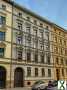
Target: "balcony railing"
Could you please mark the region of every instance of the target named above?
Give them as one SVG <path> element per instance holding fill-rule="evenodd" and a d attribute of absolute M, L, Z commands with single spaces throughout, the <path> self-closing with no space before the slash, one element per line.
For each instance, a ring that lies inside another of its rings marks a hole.
<path fill-rule="evenodd" d="M 6 10 L 3 10 L 1 7 L 0 9 L 0 13 L 4 15 L 6 15 Z"/>
<path fill-rule="evenodd" d="M 6 25 L 0 24 L 0 31 L 5 31 L 6 29 Z"/>
<path fill-rule="evenodd" d="M 6 46 L 7 45 L 3 42 L 5 41 L 0 41 L 0 47 L 5 48 Z"/>

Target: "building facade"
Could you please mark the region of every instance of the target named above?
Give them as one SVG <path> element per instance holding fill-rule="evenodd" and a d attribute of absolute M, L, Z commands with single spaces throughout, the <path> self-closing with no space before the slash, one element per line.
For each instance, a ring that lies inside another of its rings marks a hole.
<path fill-rule="evenodd" d="M 63 80 L 67 80 L 67 31 L 63 30 L 62 28 L 58 27 L 55 25 L 53 25 L 53 29 L 50 31 L 52 31 L 51 34 L 52 41 L 51 39 L 52 51 L 53 49 L 52 53 L 54 53 L 52 55 L 54 63 L 55 71 L 55 79 L 59 80 L 57 79 Z"/>
<path fill-rule="evenodd" d="M 45 82 L 47 84 L 49 80 L 53 81 L 51 80 L 63 79 L 67 80 L 67 35 L 67 31 L 56 25 L 50 22 L 30 11 L 25 8 L 18 5 L 16 3 L 9 0 L 1 0 L 0 5 L 0 76 L 0 82 L 1 80 L 0 88 L 17 87 L 32 86 L 36 81 L 41 80 Z M 60 69 L 60 73 L 58 75 L 58 73 Z M 57 37 L 57 42 L 55 41 L 56 39 Z M 58 50 L 57 52 L 57 48 L 58 46 Z M 63 35 L 60 35 L 61 33 Z M 61 43 L 62 41 L 62 45 Z M 60 31 L 60 34 L 59 33 Z"/>

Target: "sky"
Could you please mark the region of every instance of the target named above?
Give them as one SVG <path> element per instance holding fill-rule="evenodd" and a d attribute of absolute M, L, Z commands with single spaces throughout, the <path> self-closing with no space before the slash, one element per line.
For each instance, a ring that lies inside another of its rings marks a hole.
<path fill-rule="evenodd" d="M 16 2 L 22 6 L 23 6 L 29 9 L 39 15 L 52 22 L 53 22 L 58 25 L 66 29 L 67 29 L 67 0 L 13 0 Z"/>

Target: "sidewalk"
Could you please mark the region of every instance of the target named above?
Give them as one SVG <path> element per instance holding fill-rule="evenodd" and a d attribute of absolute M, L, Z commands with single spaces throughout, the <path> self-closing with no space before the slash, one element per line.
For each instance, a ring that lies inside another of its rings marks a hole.
<path fill-rule="evenodd" d="M 24 87 L 22 88 L 12 88 L 4 89 L 0 89 L 1 90 L 31 90 L 31 87 Z"/>

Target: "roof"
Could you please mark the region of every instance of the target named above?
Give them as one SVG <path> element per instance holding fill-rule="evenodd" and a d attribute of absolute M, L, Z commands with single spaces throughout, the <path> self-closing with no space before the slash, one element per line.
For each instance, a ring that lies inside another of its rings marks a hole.
<path fill-rule="evenodd" d="M 55 27 L 60 29 L 66 32 L 67 32 L 67 30 L 63 28 L 52 22 L 39 15 L 38 15 L 30 10 L 22 6 L 11 0 L 2 0 L 12 5 L 17 8 L 18 8 L 23 11 L 31 15 L 32 16 L 33 16 L 38 19 L 42 21 L 48 23 L 46 24 L 53 25 Z"/>

